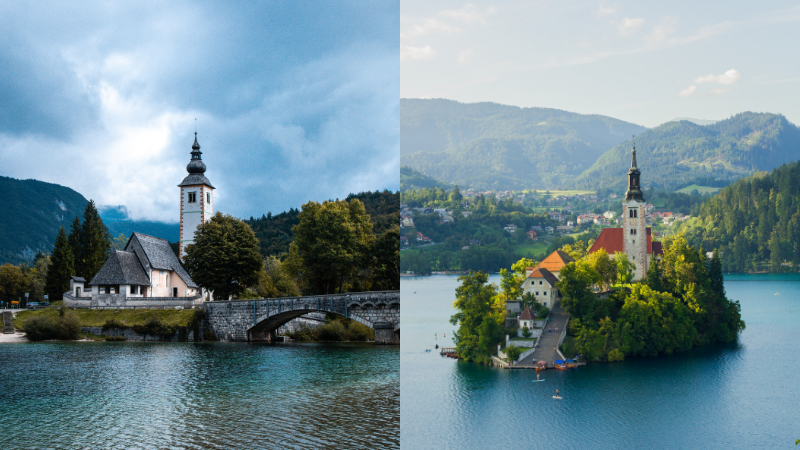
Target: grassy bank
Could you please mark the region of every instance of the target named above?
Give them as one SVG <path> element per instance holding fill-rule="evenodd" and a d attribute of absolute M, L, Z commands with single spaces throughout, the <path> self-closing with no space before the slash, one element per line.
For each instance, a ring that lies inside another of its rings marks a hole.
<path fill-rule="evenodd" d="M 81 327 L 101 327 L 110 322 L 116 322 L 125 327 L 144 326 L 156 319 L 165 326 L 174 327 L 188 327 L 192 325 L 195 318 L 195 310 L 99 310 L 77 309 L 69 312 L 77 318 Z M 32 318 L 41 316 L 55 318 L 59 316 L 59 308 L 48 308 L 44 309 L 20 311 L 13 320 L 14 328 L 24 330 L 26 321 Z"/>

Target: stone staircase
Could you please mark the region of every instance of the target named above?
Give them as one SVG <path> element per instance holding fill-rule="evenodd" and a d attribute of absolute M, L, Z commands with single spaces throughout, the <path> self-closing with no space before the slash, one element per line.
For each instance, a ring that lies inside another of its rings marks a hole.
<path fill-rule="evenodd" d="M 2 317 L 3 315 L 3 333 L 6 334 L 14 334 L 14 329 L 12 323 L 12 313 L 10 312 L 3 312 Z"/>

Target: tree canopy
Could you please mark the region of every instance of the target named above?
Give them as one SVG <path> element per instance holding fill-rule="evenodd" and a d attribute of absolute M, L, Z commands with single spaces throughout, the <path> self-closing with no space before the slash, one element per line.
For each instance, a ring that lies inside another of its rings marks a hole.
<path fill-rule="evenodd" d="M 200 225 L 195 233 L 194 242 L 186 247 L 186 254 L 184 258 L 184 265 L 194 281 L 202 288 L 212 291 L 215 300 L 226 300 L 230 297 L 240 295 L 246 288 L 257 284 L 263 267 L 263 261 L 258 249 L 258 242 L 251 228 L 242 220 L 217 212 L 209 222 Z"/>

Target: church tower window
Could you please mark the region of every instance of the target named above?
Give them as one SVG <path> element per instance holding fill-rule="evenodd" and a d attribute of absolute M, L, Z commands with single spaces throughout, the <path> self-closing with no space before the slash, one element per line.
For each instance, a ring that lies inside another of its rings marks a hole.
<path fill-rule="evenodd" d="M 196 192 L 189 192 L 188 195 L 188 202 L 191 203 L 195 203 L 196 201 Z"/>

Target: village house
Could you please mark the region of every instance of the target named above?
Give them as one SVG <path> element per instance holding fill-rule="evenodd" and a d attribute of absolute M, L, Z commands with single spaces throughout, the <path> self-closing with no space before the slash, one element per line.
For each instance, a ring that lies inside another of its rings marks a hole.
<path fill-rule="evenodd" d="M 526 234 L 528 239 L 535 241 L 539 240 L 538 239 L 537 233 L 533 230 L 529 230 Z"/>
<path fill-rule="evenodd" d="M 504 227 L 504 230 L 512 234 L 516 231 L 518 227 L 516 225 L 512 224 L 509 224 Z"/>
<path fill-rule="evenodd" d="M 537 266 L 526 278 L 522 285 L 524 294 L 529 294 L 533 295 L 537 302 L 551 309 L 559 297 L 558 289 L 556 287 L 558 279 L 555 275 L 545 268 Z"/>

